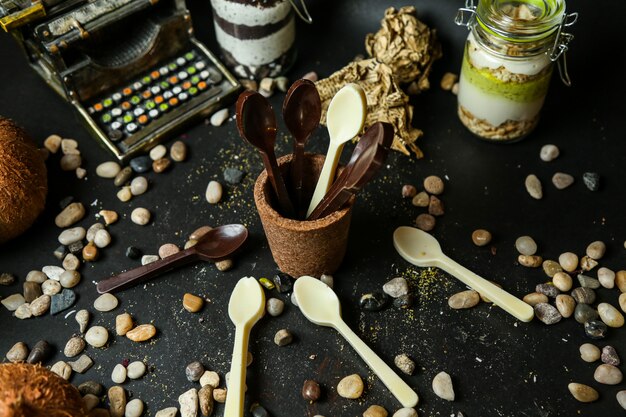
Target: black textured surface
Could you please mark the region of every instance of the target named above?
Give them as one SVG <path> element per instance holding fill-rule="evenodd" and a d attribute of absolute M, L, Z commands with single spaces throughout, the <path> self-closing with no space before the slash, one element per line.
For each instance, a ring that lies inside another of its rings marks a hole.
<path fill-rule="evenodd" d="M 475 140 L 457 120 L 455 97 L 437 87 L 443 72 L 459 70 L 465 30 L 452 24 L 455 11 L 463 2 L 429 0 L 415 3 L 421 19 L 438 29 L 444 53 L 431 78 L 432 89 L 415 99 L 414 124 L 426 131 L 419 143 L 427 156 L 419 161 L 394 153 L 374 183 L 368 185 L 355 206 L 347 257 L 334 279 L 347 323 L 391 366 L 395 355 L 404 352 L 416 360 L 419 371 L 404 379 L 420 393 L 419 415 L 447 417 L 461 410 L 466 417 L 505 416 L 616 416 L 623 412 L 614 397 L 626 384 L 605 387 L 593 381 L 594 366 L 579 359 L 578 347 L 586 341 L 582 327 L 571 318 L 549 327 L 537 322 L 519 323 L 496 307 L 483 303 L 468 311 L 451 311 L 446 298 L 465 287 L 449 276 L 411 267 L 395 253 L 390 238 L 396 226 L 410 224 L 421 211 L 399 197 L 403 183 L 421 184 L 424 177 L 433 173 L 446 178 L 446 189 L 442 197 L 447 209 L 433 232 L 449 256 L 521 297 L 548 279 L 542 272 L 517 266 L 514 239 L 526 233 L 536 238 L 542 257 L 555 260 L 564 250 L 583 254 L 588 243 L 600 239 L 608 244 L 607 254 L 600 264 L 619 271 L 626 263 L 624 106 L 626 90 L 622 75 L 626 68 L 621 20 L 626 7 L 619 1 L 573 2 L 569 7 L 581 13 L 568 61 L 574 85 L 567 89 L 554 78 L 538 129 L 524 141 L 503 147 Z M 93 378 L 110 388 L 112 367 L 125 359 L 146 361 L 150 371 L 144 378 L 123 384 L 133 397 L 144 399 L 148 416 L 162 408 L 177 405 L 177 396 L 198 384 L 186 381 L 185 366 L 196 359 L 223 376 L 228 370 L 234 331 L 225 308 L 236 279 L 246 275 L 272 277 L 276 272 L 253 205 L 252 185 L 261 168 L 261 160 L 238 136 L 232 119 L 219 129 L 202 124 L 189 129 L 184 138 L 190 150 L 187 162 L 174 164 L 166 174 L 149 173 L 150 191 L 126 204 L 119 201 L 112 181 L 95 177 L 95 166 L 112 158 L 84 132 L 70 108 L 32 72 L 9 35 L 0 35 L 0 114 L 16 119 L 40 144 L 51 132 L 78 139 L 88 177 L 83 181 L 59 169 L 58 154 L 48 160 L 50 189 L 46 212 L 27 234 L 0 247 L 0 271 L 15 273 L 19 283 L 0 288 L 2 297 L 19 291 L 28 271 L 59 263 L 53 255 L 59 230 L 53 223 L 60 201 L 70 194 L 87 206 L 88 216 L 79 224 L 88 227 L 101 208 L 117 210 L 122 219 L 109 228 L 114 240 L 98 262 L 82 266 L 76 309 L 87 308 L 93 313 L 91 324 L 103 325 L 113 333 L 115 315 L 129 311 L 138 323 L 154 322 L 159 334 L 147 345 L 111 335 L 108 349 L 86 349 L 96 365 L 84 375 L 73 375 L 74 384 Z M 392 413 L 400 406 L 350 347 L 332 330 L 313 326 L 289 303 L 287 294 L 266 293 L 287 301 L 285 313 L 277 318 L 266 317 L 254 328 L 250 349 L 255 359 L 248 372 L 248 404 L 258 400 L 275 416 L 359 416 L 370 404 L 380 404 Z M 111 313 L 98 313 L 92 307 L 97 279 L 139 264 L 125 256 L 127 246 L 135 246 L 146 254 L 156 253 L 160 243 L 172 242 L 182 246 L 190 232 L 204 224 L 216 225 L 234 222 L 246 223 L 252 236 L 232 271 L 221 273 L 211 264 L 189 266 L 119 294 L 120 306 Z M 313 69 L 325 77 L 363 51 L 364 34 L 378 30 L 387 2 L 369 1 L 327 2 L 309 1 L 315 21 L 313 26 L 298 25 L 299 59 L 289 75 L 292 80 Z M 45 363 L 49 365 L 63 359 L 62 346 L 79 328 L 73 317 L 62 314 L 20 321 L 0 307 L 0 351 L 2 355 L 18 340 L 32 346 L 43 337 L 55 347 L 55 355 Z M 397 275 L 408 277 L 417 300 L 413 309 L 401 310 L 391 307 L 379 312 L 360 312 L 357 301 L 363 293 L 379 290 L 383 283 Z M 204 200 L 205 185 L 231 166 L 247 172 L 241 184 L 226 187 L 223 203 L 212 207 Z M 367 381 L 364 397 L 354 402 L 337 397 L 335 387 L 341 377 L 357 372 Z M 189 2 L 199 38 L 215 48 L 208 1 Z M 441 370 L 451 373 L 458 399 L 450 403 L 436 397 L 431 390 L 432 377 Z M 600 392 L 600 400 L 592 404 L 579 404 L 568 394 L 568 382 L 588 383 Z M 303 380 L 316 378 L 323 387 L 322 399 L 311 406 L 299 396 Z M 601 347 L 610 343 L 626 359 L 626 329 L 611 329 L 607 339 L 593 342 Z M 196 293 L 210 300 L 199 314 L 190 314 L 181 307 L 184 292 Z M 523 186 L 524 178 L 534 172 L 544 183 L 544 200 L 531 200 Z M 496 252 L 472 245 L 470 235 L 478 227 L 492 231 Z M 130 211 L 136 207 L 148 207 L 155 216 L 148 227 L 131 224 Z M 558 170 L 576 176 L 574 186 L 560 192 L 551 185 L 550 178 Z M 539 148 L 548 142 L 560 146 L 561 156 L 550 164 L 539 160 Z M 599 192 L 590 192 L 581 181 L 583 172 L 599 171 L 602 183 Z M 273 344 L 274 333 L 287 327 L 296 335 L 294 344 L 280 348 Z M 322 129 L 315 134 L 308 149 L 325 151 L 326 132 Z M 618 290 L 599 289 L 599 300 L 617 305 Z M 278 142 L 278 155 L 290 151 L 284 128 Z M 283 94 L 272 97 L 274 108 L 281 109 Z"/>

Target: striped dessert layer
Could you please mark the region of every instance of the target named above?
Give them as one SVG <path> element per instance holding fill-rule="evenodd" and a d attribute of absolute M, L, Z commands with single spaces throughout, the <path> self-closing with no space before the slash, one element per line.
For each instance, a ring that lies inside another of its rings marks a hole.
<path fill-rule="evenodd" d="M 212 7 L 214 16 L 233 25 L 243 25 L 251 27 L 256 26 L 262 26 L 270 24 L 275 24 L 286 19 L 292 10 L 290 2 L 285 0 L 279 1 L 261 1 L 251 2 L 243 0 L 239 1 L 227 0 L 211 0 Z"/>
<path fill-rule="evenodd" d="M 235 38 L 243 40 L 250 40 L 263 38 L 276 32 L 288 25 L 293 19 L 293 13 L 288 13 L 283 19 L 270 23 L 259 25 L 251 26 L 243 24 L 236 24 L 223 18 L 214 10 L 214 21 L 216 28 L 219 26 L 223 32 Z"/>

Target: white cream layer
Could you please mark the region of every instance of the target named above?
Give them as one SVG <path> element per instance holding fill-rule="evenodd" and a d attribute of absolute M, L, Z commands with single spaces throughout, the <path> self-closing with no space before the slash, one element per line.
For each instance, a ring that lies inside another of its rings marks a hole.
<path fill-rule="evenodd" d="M 270 35 L 260 39 L 252 39 L 244 40 L 238 39 L 226 33 L 215 22 L 215 29 L 218 42 L 222 48 L 230 53 L 238 63 L 248 66 L 256 66 L 270 63 L 275 60 L 288 51 L 293 44 L 295 39 L 295 20 L 293 14 L 287 25 Z"/>
<path fill-rule="evenodd" d="M 459 82 L 458 103 L 470 112 L 477 118 L 485 120 L 493 126 L 498 126 L 508 120 L 522 121 L 523 120 L 531 120 L 537 116 L 543 105 L 544 96 L 534 101 L 522 103 L 507 99 L 499 95 L 486 93 L 469 82 L 462 71 Z"/>
<path fill-rule="evenodd" d="M 220 17 L 230 23 L 237 25 L 255 26 L 276 23 L 284 19 L 291 10 L 291 3 L 288 1 L 277 2 L 273 7 L 263 8 L 253 5 L 236 3 L 226 0 L 211 0 L 213 11 Z"/>

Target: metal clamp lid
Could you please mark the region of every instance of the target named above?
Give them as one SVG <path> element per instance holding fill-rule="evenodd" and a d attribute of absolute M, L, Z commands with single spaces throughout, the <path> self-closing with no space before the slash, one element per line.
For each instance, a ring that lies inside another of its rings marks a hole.
<path fill-rule="evenodd" d="M 564 15 L 561 24 L 560 24 L 556 35 L 554 44 L 550 55 L 550 59 L 552 62 L 556 61 L 559 70 L 559 74 L 562 81 L 568 87 L 572 85 L 567 68 L 566 52 L 567 52 L 569 43 L 574 39 L 574 35 L 562 31 L 563 27 L 568 27 L 573 25 L 578 20 L 578 13 L 574 12 L 569 14 Z M 560 56 L 563 58 L 559 60 Z"/>
<path fill-rule="evenodd" d="M 293 8 L 296 14 L 305 22 L 309 24 L 312 24 L 313 20 L 306 6 L 306 4 L 304 0 L 300 0 L 301 5 L 303 10 L 303 12 L 302 13 L 297 5 L 296 6 L 295 0 L 289 0 L 289 1 Z"/>
<path fill-rule="evenodd" d="M 473 0 L 466 0 L 464 8 L 459 8 L 455 17 L 454 22 L 459 26 L 463 26 L 470 27 L 475 17 L 476 11 L 476 7 Z"/>

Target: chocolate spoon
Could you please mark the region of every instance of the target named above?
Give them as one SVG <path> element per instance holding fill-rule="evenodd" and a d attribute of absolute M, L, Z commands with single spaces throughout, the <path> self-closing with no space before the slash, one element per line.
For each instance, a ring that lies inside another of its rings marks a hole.
<path fill-rule="evenodd" d="M 308 220 L 315 220 L 326 216 L 333 212 L 338 210 L 349 201 L 352 196 L 359 192 L 361 188 L 373 178 L 385 161 L 388 151 L 393 139 L 394 131 L 393 126 L 387 123 L 378 122 L 371 126 L 360 139 L 354 150 L 350 160 L 343 172 L 338 177 L 322 200 L 308 218 Z"/>
<path fill-rule="evenodd" d="M 259 93 L 255 91 L 246 91 L 240 94 L 236 104 L 236 116 L 237 126 L 241 137 L 254 146 L 260 151 L 267 174 L 277 197 L 281 214 L 288 217 L 293 217 L 295 213 L 285 184 L 278 167 L 274 150 L 277 127 L 275 116 L 269 101 Z"/>
<path fill-rule="evenodd" d="M 305 145 L 311 134 L 319 125 L 321 114 L 321 102 L 319 94 L 313 82 L 306 79 L 299 79 L 290 87 L 283 104 L 283 118 L 288 129 L 294 138 L 294 151 L 290 169 L 291 181 L 291 185 L 294 193 L 295 208 L 299 216 L 304 206 L 302 189 L 303 187 L 303 157 Z"/>
<path fill-rule="evenodd" d="M 227 258 L 240 248 L 248 237 L 248 231 L 243 225 L 237 224 L 218 226 L 207 233 L 192 247 L 167 257 L 104 279 L 98 282 L 97 287 L 98 294 L 122 290 L 155 277 L 162 273 L 197 260 L 210 261 L 216 261 Z"/>

